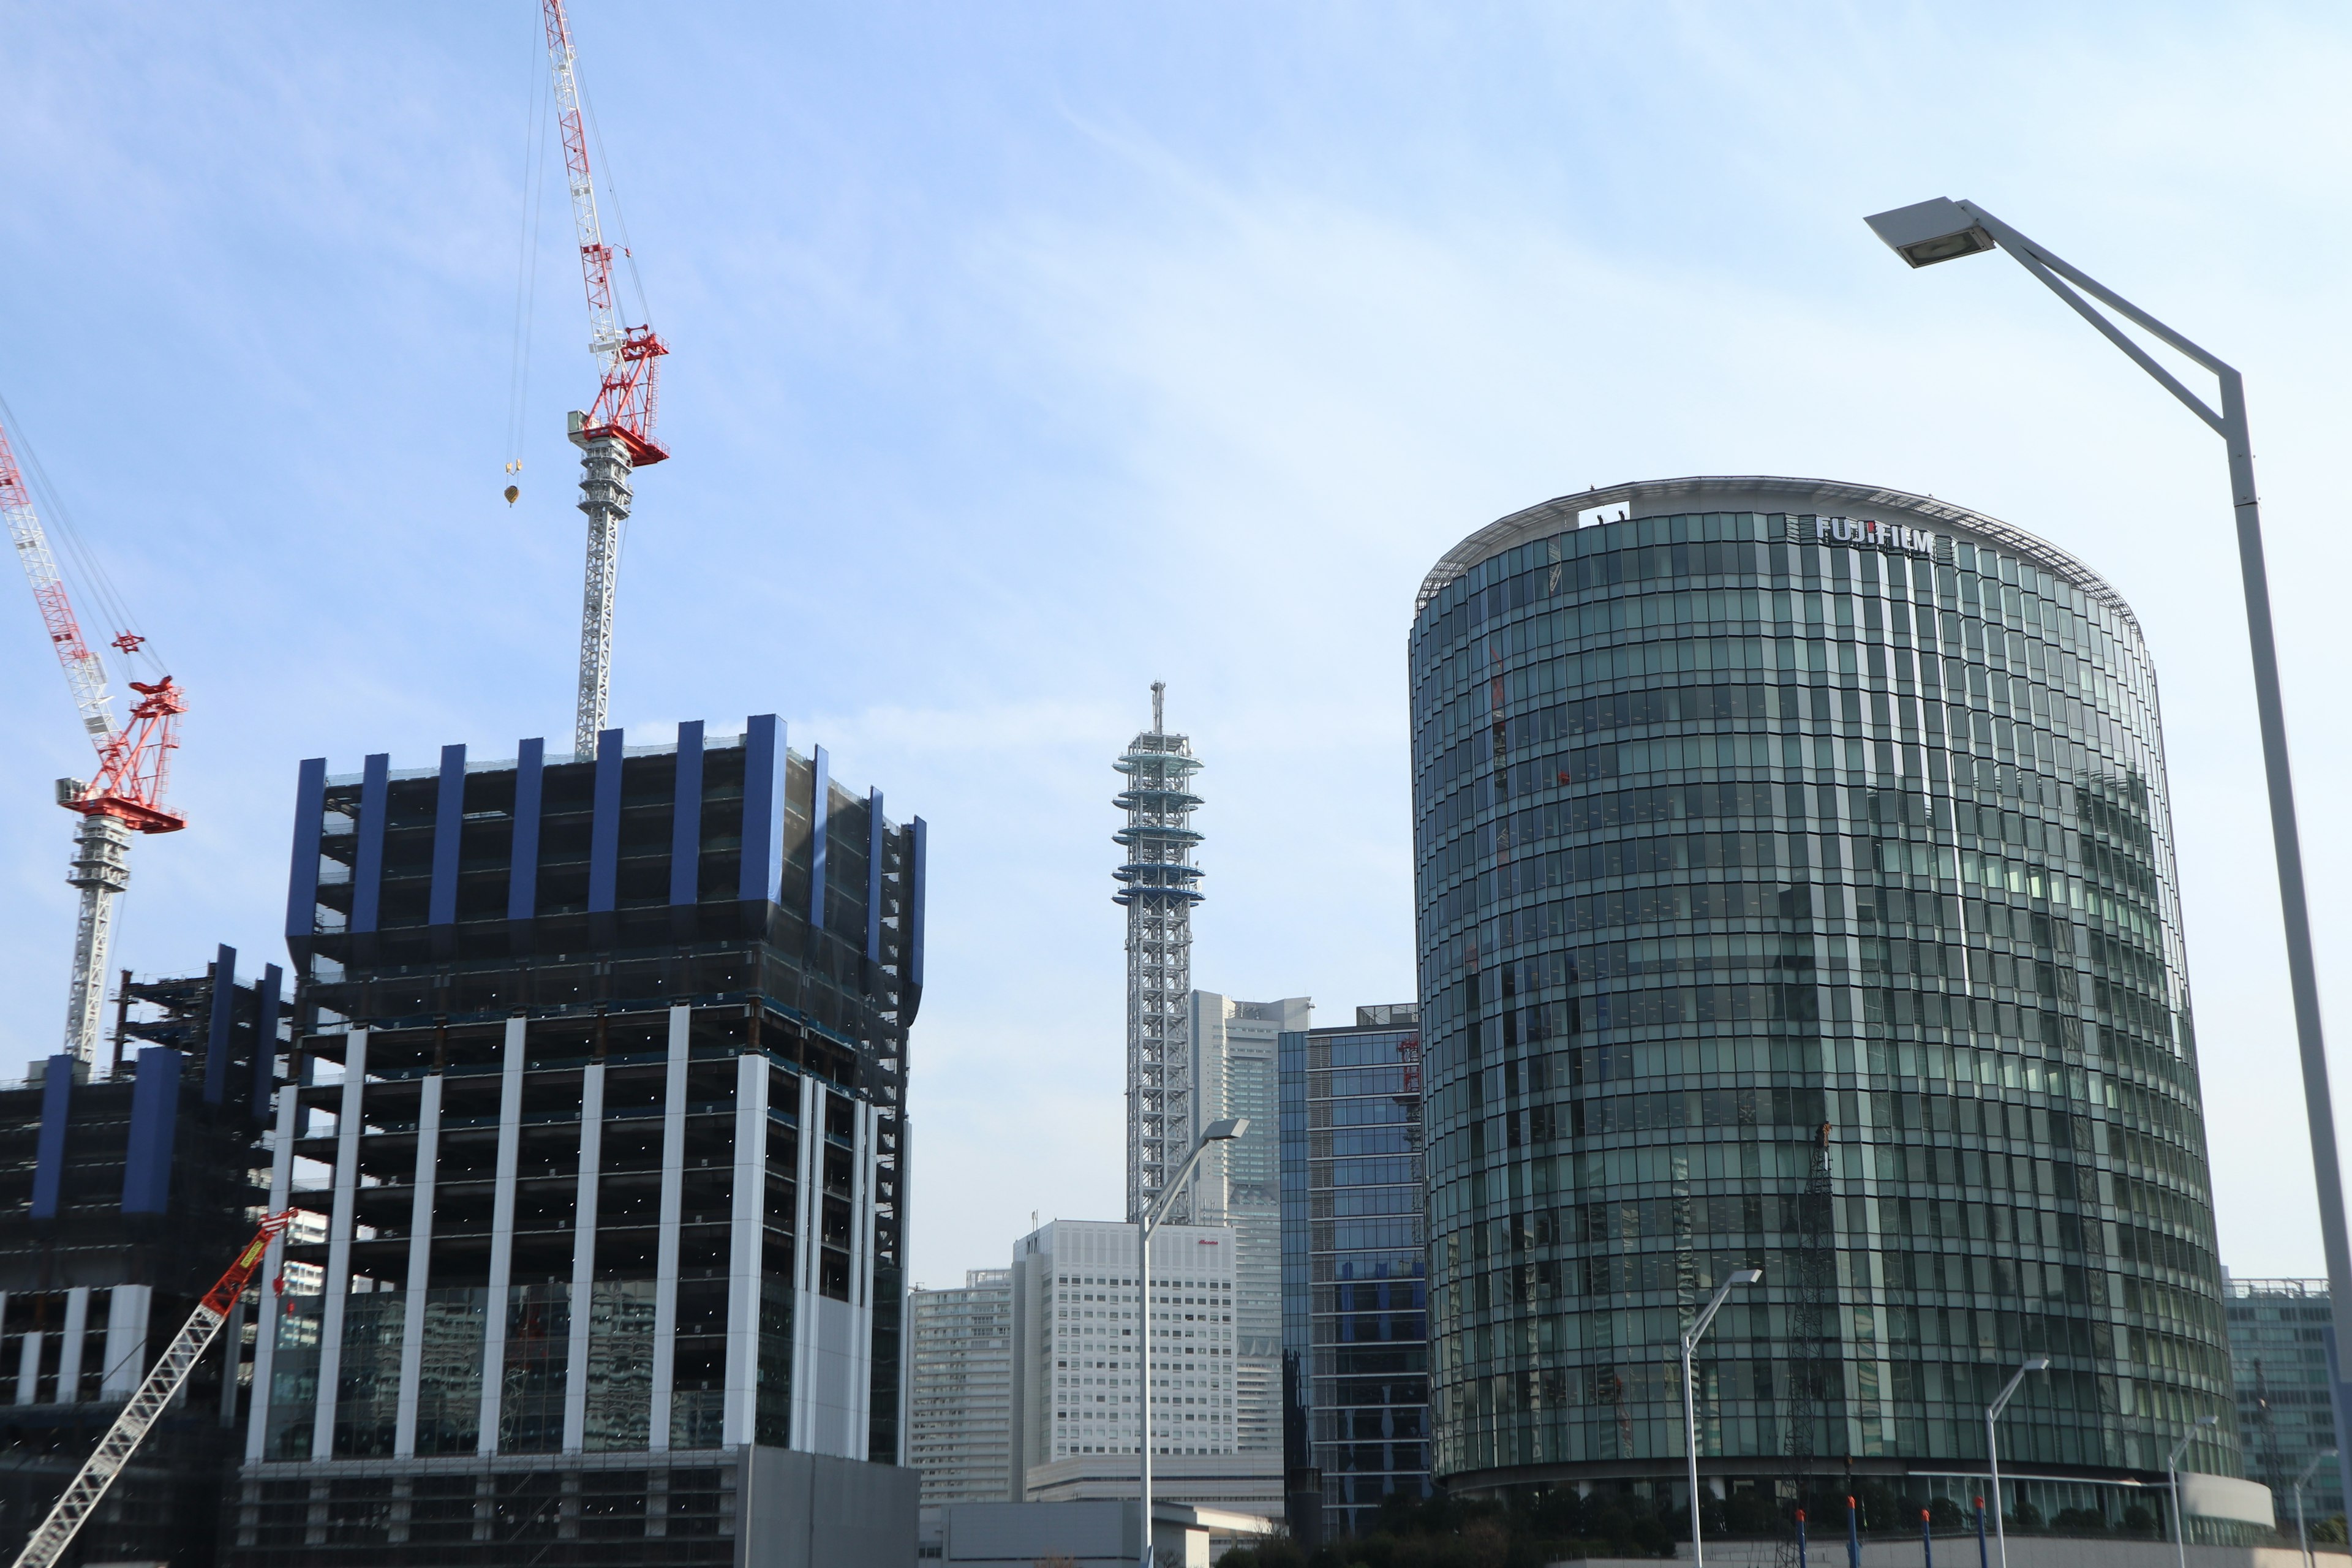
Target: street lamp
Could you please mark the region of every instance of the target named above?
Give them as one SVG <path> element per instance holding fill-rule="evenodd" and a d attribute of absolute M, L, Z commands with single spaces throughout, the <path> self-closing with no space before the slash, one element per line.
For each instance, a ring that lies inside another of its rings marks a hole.
<path fill-rule="evenodd" d="M 1681 1362 L 1688 1468 L 1690 1514 L 1694 1552 L 1694 1568 L 1703 1563 L 1693 1367 L 1693 1358 L 1696 1347 L 1735 1286 L 1758 1283 L 1763 1276 L 1759 1268 L 1748 1268 L 1736 1270 L 1717 1289 L 1681 1339 Z"/>
<path fill-rule="evenodd" d="M 2313 1568 L 2313 1560 L 2308 1542 L 2304 1502 L 2304 1489 L 2320 1464 L 2336 1456 L 2337 1450 L 2330 1448 L 2316 1454 L 2294 1483 L 2293 1490 L 2297 1519 L 2299 1552 L 2307 1568 Z"/>
<path fill-rule="evenodd" d="M 1990 1475 L 1990 1496 L 2001 1568 L 2007 1568 L 2004 1512 L 2001 1500 L 1998 1457 L 1996 1423 L 2018 1390 L 2026 1373 L 2048 1370 L 2050 1358 L 2042 1356 L 2028 1360 L 2021 1365 L 1986 1411 L 1985 1419 Z"/>
<path fill-rule="evenodd" d="M 1153 1321 L 1149 1254 L 1150 1237 L 1212 1142 L 1237 1140 L 1249 1129 L 1249 1118 L 1220 1120 L 1206 1126 L 1186 1158 L 1165 1183 L 1158 1197 L 1146 1206 L 1136 1221 L 1139 1236 L 1139 1280 L 1140 1290 L 1139 1358 L 1141 1423 L 1141 1529 L 1140 1568 L 1153 1568 L 1152 1503 L 1151 1344 Z"/>
<path fill-rule="evenodd" d="M 2201 1429 L 2218 1426 L 2218 1416 L 2210 1415 L 2197 1419 L 2169 1453 L 2167 1461 L 2168 1481 L 2170 1493 L 2177 1555 L 2180 1568 L 2186 1568 L 2184 1520 L 2181 1512 L 2177 1466 L 2179 1458 Z"/>
<path fill-rule="evenodd" d="M 1997 248 L 2004 249 L 2224 439 L 2231 489 L 2285 943 L 2334 1328 L 2328 1356 L 2331 1399 L 2338 1431 L 2352 1431 L 2352 1405 L 2347 1403 L 2338 1356 L 2352 1353 L 2352 1241 L 2348 1241 L 2331 1094 L 2321 1017 L 2246 410 L 2241 373 L 1970 202 L 1939 198 L 1871 216 L 1864 221 L 1914 268 Z M 2219 411 L 2193 394 L 2087 300 L 2085 292 L 2217 376 Z M 2352 1498 L 2352 1447 L 2338 1461 L 2346 1495 Z"/>

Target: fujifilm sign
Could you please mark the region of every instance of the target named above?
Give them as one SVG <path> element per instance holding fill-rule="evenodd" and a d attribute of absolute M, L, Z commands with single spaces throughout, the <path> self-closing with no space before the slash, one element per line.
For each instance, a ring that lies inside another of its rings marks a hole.
<path fill-rule="evenodd" d="M 1932 555 L 1937 536 L 1931 531 L 1910 526 L 1872 520 L 1838 517 L 1816 517 L 1814 532 L 1818 542 L 1834 542 Z"/>

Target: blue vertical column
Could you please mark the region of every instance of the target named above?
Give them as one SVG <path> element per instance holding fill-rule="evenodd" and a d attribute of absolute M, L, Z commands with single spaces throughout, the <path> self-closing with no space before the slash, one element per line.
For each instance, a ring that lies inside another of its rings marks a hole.
<path fill-rule="evenodd" d="M 283 973 L 278 964 L 266 964 L 258 992 L 250 1101 L 251 1113 L 256 1120 L 266 1121 L 270 1117 L 275 1084 L 275 1070 Z"/>
<path fill-rule="evenodd" d="M 700 846 L 700 816 L 704 765 L 704 723 L 698 720 L 679 724 L 676 756 L 668 901 L 672 906 L 693 905 L 698 900 Z"/>
<path fill-rule="evenodd" d="M 290 858 L 285 935 L 296 957 L 305 956 L 316 930 L 316 910 L 323 825 L 326 759 L 313 758 L 300 762 Z"/>
<path fill-rule="evenodd" d="M 879 964 L 881 958 L 881 941 L 883 912 L 883 867 L 887 846 L 883 793 L 877 788 L 869 789 L 866 903 L 865 957 L 868 964 Z"/>
<path fill-rule="evenodd" d="M 75 1063 L 73 1057 L 62 1054 L 48 1058 L 44 1075 L 41 1121 L 38 1134 L 31 1212 L 34 1221 L 55 1221 L 59 1210 L 68 1121 Z M 71 1401 L 72 1394 L 63 1394 L 60 1397 Z"/>
<path fill-rule="evenodd" d="M 925 820 L 919 816 L 912 819 L 908 828 L 910 837 L 908 906 L 905 914 L 907 938 L 906 981 L 919 994 L 924 982 L 926 916 L 928 828 Z M 912 1022 L 912 1008 L 906 1010 L 907 1022 Z"/>
<path fill-rule="evenodd" d="M 442 747 L 433 844 L 428 921 L 433 926 L 449 926 L 457 921 L 457 889 L 461 860 L 467 748 L 461 744 Z"/>
<path fill-rule="evenodd" d="M 388 797 L 388 753 L 369 754 L 364 760 L 350 931 L 354 934 L 372 933 L 377 930 Z"/>
<path fill-rule="evenodd" d="M 592 913 L 611 912 L 616 905 L 617 868 L 623 794 L 624 735 L 620 729 L 607 729 L 598 733 L 594 767 L 588 910 Z"/>
<path fill-rule="evenodd" d="M 172 1167 L 184 1057 L 176 1050 L 159 1047 L 143 1048 L 139 1054 L 134 1080 L 121 1204 L 123 1214 L 162 1215 L 168 1213 Z"/>
<path fill-rule="evenodd" d="M 226 1097 L 234 1031 L 236 948 L 221 943 L 213 968 L 212 989 L 205 1058 L 204 1100 L 207 1105 L 221 1105 Z"/>
<path fill-rule="evenodd" d="M 738 899 L 774 902 L 781 897 L 784 801 L 786 728 L 774 714 L 750 716 L 743 739 L 745 778 Z"/>
<path fill-rule="evenodd" d="M 828 866 L 827 847 L 829 818 L 829 757 L 824 746 L 814 746 L 812 768 L 813 788 L 811 820 L 811 873 L 808 919 L 812 932 L 824 930 L 827 869 Z"/>
<path fill-rule="evenodd" d="M 520 742 L 516 774 L 508 908 L 509 921 L 527 921 L 534 918 L 542 795 L 544 739 L 530 739 Z"/>

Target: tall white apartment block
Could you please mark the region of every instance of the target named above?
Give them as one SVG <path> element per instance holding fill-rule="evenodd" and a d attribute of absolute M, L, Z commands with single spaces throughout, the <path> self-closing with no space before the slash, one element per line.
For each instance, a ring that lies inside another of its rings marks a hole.
<path fill-rule="evenodd" d="M 927 1510 L 953 1503 L 1018 1500 L 1010 1480 L 1013 1391 L 1012 1273 L 1007 1269 L 968 1270 L 964 1287 L 909 1292 L 911 1358 L 907 1425 L 908 1463 L 922 1473 L 920 1505 Z"/>
<path fill-rule="evenodd" d="M 1242 1455 L 1238 1441 L 1234 1232 L 1224 1226 L 1163 1225 L 1153 1233 L 1150 1300 L 1139 1287 L 1135 1226 L 1118 1221 L 1052 1221 L 1017 1243 L 1012 1268 L 1013 1488 L 1029 1501 L 1136 1496 L 1141 1433 L 1141 1344 L 1150 1343 L 1156 1497 L 1162 1500 L 1262 1513 L 1279 1513 L 1280 1455 Z"/>
<path fill-rule="evenodd" d="M 1306 996 L 1251 1003 L 1197 989 L 1190 994 L 1189 1027 L 1194 1136 L 1210 1121 L 1247 1117 L 1250 1128 L 1241 1140 L 1215 1144 L 1205 1153 L 1195 1176 L 1190 1211 L 1196 1222 L 1230 1226 L 1236 1233 L 1236 1441 L 1241 1453 L 1281 1454 L 1281 1229 L 1278 1136 L 1278 1043 L 1281 1033 L 1308 1029 L 1313 1004 Z"/>

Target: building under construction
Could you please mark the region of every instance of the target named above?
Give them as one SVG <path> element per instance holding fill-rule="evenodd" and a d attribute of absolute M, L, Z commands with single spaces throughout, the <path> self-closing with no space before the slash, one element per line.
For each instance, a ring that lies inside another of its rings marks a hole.
<path fill-rule="evenodd" d="M 293 1047 L 299 1087 L 279 1098 L 270 1135 L 269 1205 L 306 1211 L 282 1248 L 286 1291 L 264 1294 L 242 1457 L 222 1539 L 238 1565 L 794 1563 L 821 1534 L 828 1563 L 913 1558 L 916 1478 L 900 1458 L 906 1043 L 923 981 L 924 824 L 890 822 L 879 791 L 856 795 L 830 780 L 826 752 L 791 753 L 777 719 L 755 716 L 736 737 L 683 724 L 674 742 L 631 748 L 607 729 L 591 755 L 552 755 L 530 740 L 515 760 L 479 763 L 451 745 L 433 768 L 395 772 L 383 754 L 345 778 L 314 760 L 300 768 L 287 939 L 304 982 Z"/>
<path fill-rule="evenodd" d="M 0 1455 L 0 1515 L 19 1533 L 46 1510 L 118 1415 L 168 1338 L 252 1230 L 251 1214 L 265 1198 L 259 1136 L 286 1067 L 280 971 L 270 964 L 257 983 L 236 984 L 236 952 L 224 946 L 205 975 L 150 982 L 122 980 L 112 1077 L 97 1081 L 67 1052 L 48 1058 L 25 1085 L 0 1089 L 0 1387 L 7 1410 Z M 184 1568 L 213 1563 L 222 1485 L 232 1461 L 247 1377 L 244 1310 L 238 1309 L 223 1338 L 227 1350 L 209 1356 L 83 1531 L 79 1543 L 82 1562 L 167 1561 Z"/>

